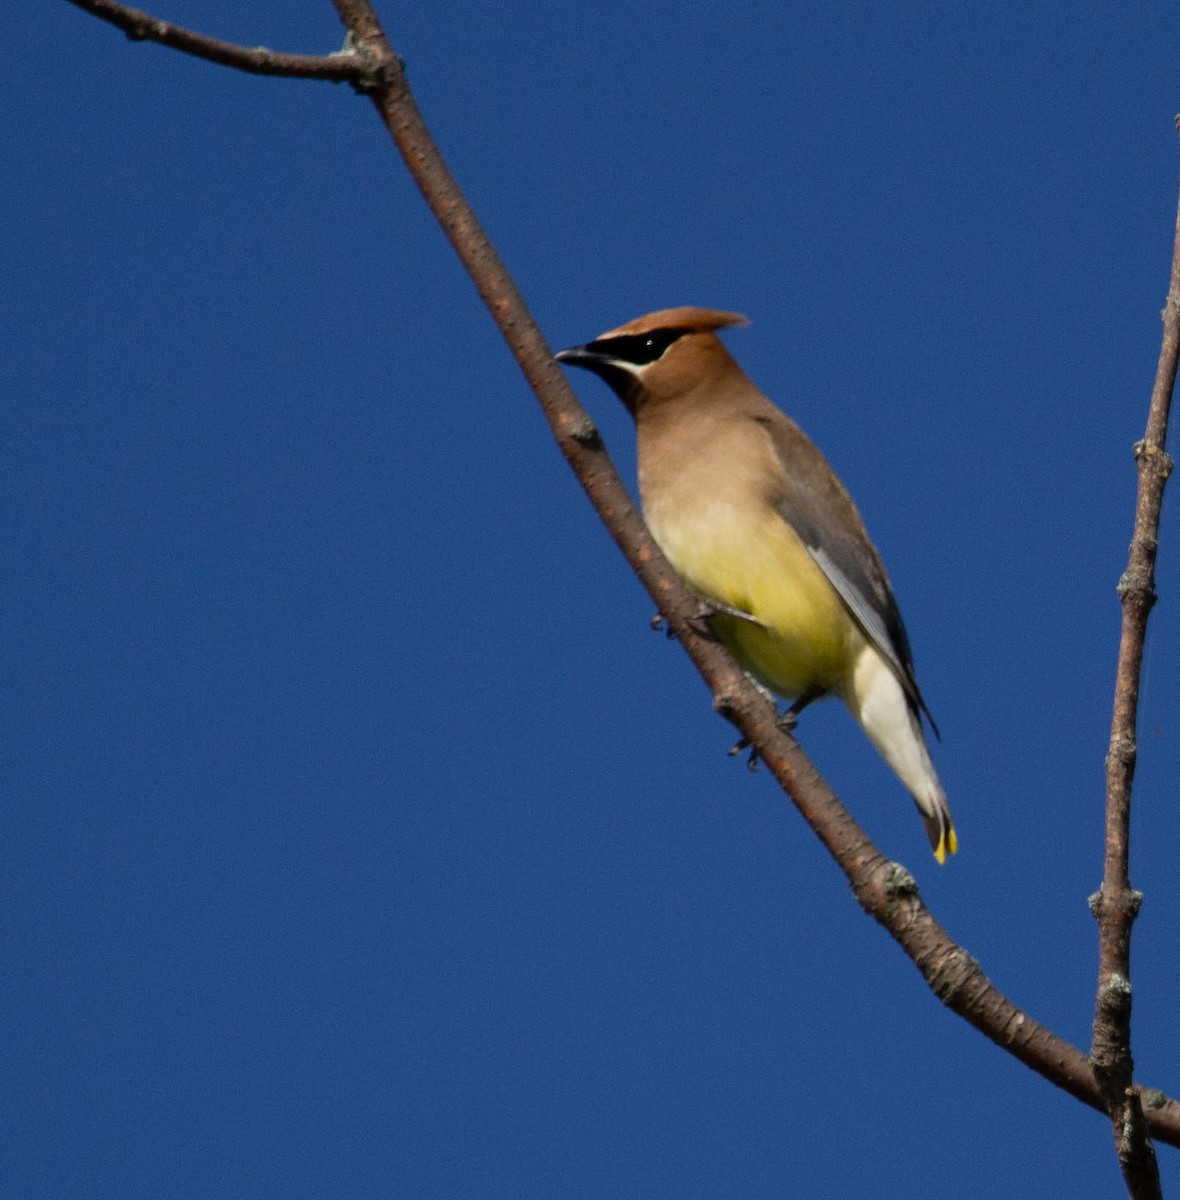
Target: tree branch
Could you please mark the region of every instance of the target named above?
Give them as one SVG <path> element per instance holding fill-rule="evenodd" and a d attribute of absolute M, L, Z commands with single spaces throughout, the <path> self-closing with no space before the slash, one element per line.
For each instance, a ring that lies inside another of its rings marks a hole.
<path fill-rule="evenodd" d="M 924 905 L 913 877 L 900 865 L 887 860 L 830 790 L 793 738 L 778 728 L 774 707 L 750 682 L 719 644 L 700 633 L 694 620 L 699 604 L 658 549 L 607 454 L 592 419 L 574 396 L 517 289 L 439 153 L 410 92 L 400 58 L 392 51 L 369 0 L 332 0 L 363 68 L 340 74 L 370 96 L 422 194 L 473 281 L 540 404 L 557 443 L 617 545 L 658 606 L 710 688 L 716 708 L 743 733 L 844 872 L 860 905 L 888 931 L 918 968 L 937 997 L 1003 1049 L 1084 1103 L 1105 1112 L 1105 1100 L 1085 1055 L 1022 1012 L 993 987 L 973 958 L 949 936 Z M 1147 1124 L 1157 1138 L 1180 1147 L 1180 1104 L 1158 1092 L 1143 1092 Z M 146 35 L 197 55 L 235 66 L 221 44 L 169 27 L 169 40 L 154 34 L 160 24 L 140 13 L 153 30 Z M 70 0 L 119 25 L 111 14 L 133 12 L 105 0 Z M 229 47 L 235 54 L 248 56 L 243 69 L 259 70 L 258 52 Z M 208 52 L 210 44 L 222 47 L 217 57 Z"/>
<path fill-rule="evenodd" d="M 264 47 L 247 47 L 212 38 L 156 18 L 148 13 L 111 0 L 69 0 L 69 2 L 124 31 L 129 39 L 153 41 L 206 60 L 254 74 L 326 80 L 336 82 L 360 82 L 367 71 L 365 62 L 350 49 L 325 56 L 280 53 Z"/>
<path fill-rule="evenodd" d="M 1161 1195 L 1157 1164 L 1137 1088 L 1133 1085 L 1130 948 L 1132 927 L 1143 896 L 1132 889 L 1129 877 L 1129 828 L 1133 779 L 1137 756 L 1137 714 L 1141 668 L 1148 618 L 1155 601 L 1154 578 L 1162 497 L 1173 464 L 1165 449 L 1169 411 L 1180 358 L 1180 210 L 1178 206 L 1169 291 L 1163 315 L 1163 337 L 1144 439 L 1133 447 L 1140 477 L 1128 567 L 1117 585 L 1123 612 L 1107 772 L 1104 871 L 1102 886 L 1091 903 L 1099 924 L 1099 964 L 1091 1054 L 1094 1072 L 1110 1114 L 1120 1166 L 1131 1197 L 1153 1200 Z"/>
<path fill-rule="evenodd" d="M 370 95 L 418 187 L 464 265 L 540 403 L 559 446 L 618 545 L 710 687 L 716 707 L 744 734 L 846 875 L 860 905 L 889 931 L 916 964 L 937 997 L 1003 1048 L 1060 1087 L 1101 1111 L 1105 1106 L 1086 1055 L 1020 1011 L 993 987 L 973 958 L 953 941 L 925 906 L 908 871 L 883 857 L 792 738 L 778 727 L 773 707 L 753 686 L 720 645 L 699 633 L 692 619 L 698 605 L 652 539 L 604 449 L 593 422 L 572 393 L 516 287 L 441 156 L 413 99 L 399 59 L 392 51 L 368 0 L 333 0 L 356 42 L 365 44 L 382 64 L 382 86 Z M 1180 1105 L 1155 1092 L 1150 1125 L 1162 1139 L 1180 1146 Z"/>

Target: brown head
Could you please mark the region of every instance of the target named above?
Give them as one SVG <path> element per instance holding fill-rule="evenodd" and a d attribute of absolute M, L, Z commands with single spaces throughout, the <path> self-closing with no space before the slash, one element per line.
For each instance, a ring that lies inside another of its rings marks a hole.
<path fill-rule="evenodd" d="M 688 306 L 655 311 L 602 334 L 589 343 L 564 350 L 556 355 L 557 360 L 592 371 L 612 388 L 634 416 L 647 399 L 673 399 L 736 365 L 714 331 L 748 323 L 741 314 Z"/>

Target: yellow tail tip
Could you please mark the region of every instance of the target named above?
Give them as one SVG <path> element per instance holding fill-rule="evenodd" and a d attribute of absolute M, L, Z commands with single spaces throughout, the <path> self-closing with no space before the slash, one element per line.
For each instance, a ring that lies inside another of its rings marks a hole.
<path fill-rule="evenodd" d="M 944 865 L 948 852 L 953 855 L 957 853 L 958 849 L 957 835 L 953 827 L 948 827 L 942 834 L 934 851 L 935 858 L 940 865 Z"/>

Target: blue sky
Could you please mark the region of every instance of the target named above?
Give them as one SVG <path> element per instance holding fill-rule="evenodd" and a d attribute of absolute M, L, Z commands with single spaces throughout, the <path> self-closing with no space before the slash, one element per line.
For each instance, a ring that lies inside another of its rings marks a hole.
<path fill-rule="evenodd" d="M 5 497 L 5 797 L 0 832 L 4 949 L 3 1194 L 22 1197 L 738 1197 L 903 1195 L 1111 1197 L 1121 1191 L 1106 1122 L 1025 1070 L 936 1003 L 908 961 L 856 907 L 842 878 L 769 779 L 725 757 L 733 736 L 676 646 L 648 631 L 650 608 L 548 438 L 534 401 L 366 103 L 344 87 L 251 78 L 139 44 L 63 3 L 0 12 L 9 65 L 3 138 L 0 487 Z M 584 340 L 641 312 L 684 302 L 740 310 L 753 322 L 726 339 L 753 378 L 812 434 L 849 485 L 889 566 L 942 743 L 933 750 L 960 828 L 962 854 L 938 870 L 908 798 L 837 704 L 809 709 L 799 739 L 885 852 L 913 869 L 931 907 L 1007 995 L 1073 1042 L 1088 1045 L 1097 950 L 1086 898 L 1100 882 L 1103 764 L 1135 477 L 1129 447 L 1141 434 L 1158 348 L 1177 192 L 1180 14 L 1162 5 L 594 5 L 379 5 L 436 137 L 555 348 Z M 1134 956 L 1138 1077 L 1180 1092 L 1177 735 L 1180 570 L 1167 505 L 1143 701 L 1131 875 L 1146 895 Z M 245 44 L 329 52 L 342 40 L 330 5 L 211 3 L 155 11 Z M 627 479 L 635 468 L 629 419 L 602 385 L 574 378 Z M 1164 1190 L 1177 1179 L 1176 1151 L 1163 1147 Z"/>

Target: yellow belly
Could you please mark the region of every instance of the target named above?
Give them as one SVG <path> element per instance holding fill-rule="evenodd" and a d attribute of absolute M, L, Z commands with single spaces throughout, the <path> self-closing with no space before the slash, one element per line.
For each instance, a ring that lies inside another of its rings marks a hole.
<path fill-rule="evenodd" d="M 649 513 L 653 533 L 687 584 L 702 595 L 753 616 L 758 624 L 720 612 L 711 618 L 713 628 L 735 659 L 766 687 L 790 700 L 806 692 L 839 690 L 863 644 L 863 637 L 836 592 L 791 528 L 769 508 L 760 519 L 726 507 L 717 506 L 689 517 L 682 513 L 671 522 Z"/>

